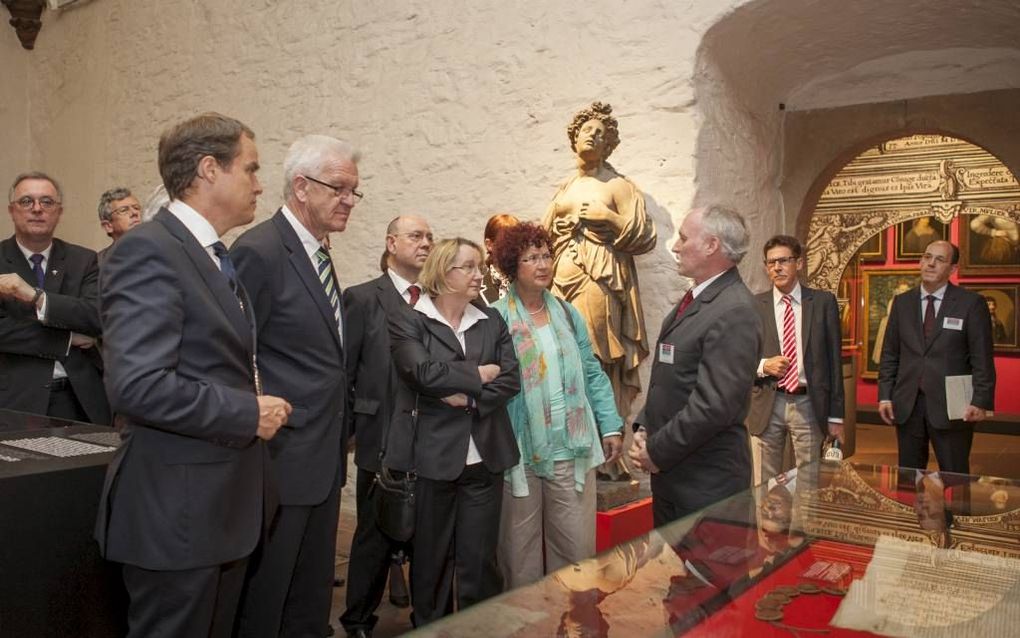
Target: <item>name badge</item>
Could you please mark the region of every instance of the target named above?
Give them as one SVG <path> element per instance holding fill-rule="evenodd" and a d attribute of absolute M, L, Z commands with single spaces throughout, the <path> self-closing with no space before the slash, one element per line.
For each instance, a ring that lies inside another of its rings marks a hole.
<path fill-rule="evenodd" d="M 669 364 L 674 364 L 674 352 L 675 348 L 672 344 L 664 343 L 659 343 L 659 362 Z"/>
<path fill-rule="evenodd" d="M 944 319 L 943 328 L 946 329 L 956 330 L 959 331 L 963 329 L 963 318 L 946 317 Z"/>

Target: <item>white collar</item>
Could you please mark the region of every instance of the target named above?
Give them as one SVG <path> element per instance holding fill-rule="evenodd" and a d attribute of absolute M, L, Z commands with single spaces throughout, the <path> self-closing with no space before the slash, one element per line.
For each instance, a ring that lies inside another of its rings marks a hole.
<path fill-rule="evenodd" d="M 281 208 L 283 215 L 293 228 L 299 239 L 309 257 L 313 257 L 320 249 L 326 250 L 318 240 L 311 233 L 294 215 L 287 205 L 283 205 Z"/>
<path fill-rule="evenodd" d="M 456 333 L 464 333 L 473 325 L 479 321 L 488 318 L 486 314 L 471 303 L 467 305 L 459 327 L 455 329 L 440 312 L 429 295 L 423 294 L 413 309 L 449 327 Z"/>
<path fill-rule="evenodd" d="M 412 286 L 416 283 L 408 281 L 401 276 L 394 270 L 391 268 L 387 268 L 387 273 L 396 290 L 402 295 Z"/>
<path fill-rule="evenodd" d="M 727 272 L 728 272 L 729 268 L 707 279 L 693 288 L 692 291 L 692 298 L 696 298 L 712 283 L 717 279 Z"/>
<path fill-rule="evenodd" d="M 39 254 L 43 255 L 44 259 L 43 261 L 48 263 L 49 258 L 53 248 L 52 240 L 46 249 L 37 253 L 28 249 L 21 244 L 16 240 L 18 247 L 23 254 L 26 260 L 31 261 L 30 257 L 34 254 Z"/>
<path fill-rule="evenodd" d="M 208 248 L 220 240 L 216 230 L 206 218 L 194 208 L 180 200 L 175 199 L 169 202 L 166 207 L 168 211 L 176 217 L 196 239 L 203 248 Z"/>
<path fill-rule="evenodd" d="M 793 302 L 799 305 L 801 303 L 802 291 L 800 283 L 796 283 L 794 289 L 789 294 Z M 773 293 L 775 306 L 782 303 L 783 298 L 788 293 L 784 293 L 774 286 L 773 287 Z"/>
<path fill-rule="evenodd" d="M 922 303 L 926 301 L 926 297 L 930 294 L 936 298 L 936 300 L 941 301 L 944 297 L 946 291 L 948 287 L 948 283 L 943 285 L 932 293 L 928 293 L 921 285 L 920 290 Z"/>

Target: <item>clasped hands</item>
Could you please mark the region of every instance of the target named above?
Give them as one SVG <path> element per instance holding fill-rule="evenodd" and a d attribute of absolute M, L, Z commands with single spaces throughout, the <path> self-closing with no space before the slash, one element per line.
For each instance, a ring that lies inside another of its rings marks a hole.
<path fill-rule="evenodd" d="M 628 452 L 628 456 L 634 466 L 648 473 L 656 474 L 660 471 L 656 464 L 652 461 L 648 453 L 647 444 L 647 432 L 642 428 L 635 432 L 631 448 Z"/>
<path fill-rule="evenodd" d="M 36 289 L 27 282 L 19 275 L 15 273 L 0 274 L 0 298 L 7 298 L 28 305 L 36 301 Z M 93 347 L 96 343 L 96 338 L 75 332 L 71 332 L 70 345 L 84 350 Z"/>

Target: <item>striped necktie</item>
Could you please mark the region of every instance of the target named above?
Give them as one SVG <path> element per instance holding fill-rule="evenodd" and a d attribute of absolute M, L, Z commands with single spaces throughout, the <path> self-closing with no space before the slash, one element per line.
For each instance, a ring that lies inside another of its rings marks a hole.
<path fill-rule="evenodd" d="M 778 386 L 790 392 L 797 391 L 799 380 L 795 318 L 792 306 L 792 296 L 784 295 L 782 299 L 785 304 L 783 323 L 783 332 L 782 353 L 789 361 L 789 366 Z"/>
<path fill-rule="evenodd" d="M 328 253 L 321 247 L 315 254 L 318 260 L 318 276 L 334 313 L 334 318 L 339 330 L 341 325 L 341 315 L 339 291 L 333 273 L 333 267 Z"/>

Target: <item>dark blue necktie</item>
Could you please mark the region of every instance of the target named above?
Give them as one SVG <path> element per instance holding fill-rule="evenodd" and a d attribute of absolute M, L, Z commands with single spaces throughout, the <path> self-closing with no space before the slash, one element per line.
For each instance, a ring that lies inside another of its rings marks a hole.
<path fill-rule="evenodd" d="M 43 254 L 37 254 L 39 253 L 30 255 L 30 260 L 33 265 L 33 272 L 35 275 L 37 283 L 37 287 L 42 288 L 44 287 L 45 276 L 45 272 L 42 266 L 44 258 Z"/>
<path fill-rule="evenodd" d="M 227 248 L 220 240 L 211 245 L 215 254 L 220 262 L 220 270 L 228 279 L 232 290 L 237 294 L 237 275 L 236 270 L 229 256 Z"/>

